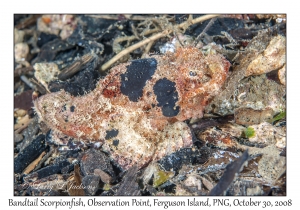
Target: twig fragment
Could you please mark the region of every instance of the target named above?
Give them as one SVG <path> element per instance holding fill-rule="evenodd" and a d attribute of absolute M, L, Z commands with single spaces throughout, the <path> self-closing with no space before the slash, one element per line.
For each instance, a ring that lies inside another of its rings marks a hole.
<path fill-rule="evenodd" d="M 155 41 L 150 41 L 152 42 L 149 42 L 144 51 L 144 54 L 143 52 L 142 58 L 146 58 L 145 57 L 149 52 L 154 42 Z"/>
<path fill-rule="evenodd" d="M 32 89 L 35 90 L 36 87 L 35 86 L 25 75 L 21 75 L 20 78 L 22 81 Z"/>
<path fill-rule="evenodd" d="M 99 18 L 113 20 L 120 20 L 120 15 L 87 15 L 87 16 L 95 18 Z M 125 14 L 124 16 L 123 14 L 124 18 L 131 20 L 136 20 L 138 21 L 145 20 L 153 17 L 145 16 L 139 16 L 137 15 L 133 16 L 129 14 Z"/>
<path fill-rule="evenodd" d="M 116 55 L 110 60 L 101 66 L 101 71 L 105 71 L 106 70 L 117 61 L 124 56 L 142 46 L 165 36 L 169 35 L 172 31 L 176 31 L 180 29 L 182 29 L 184 31 L 190 26 L 197 23 L 202 22 L 209 19 L 219 16 L 220 15 L 206 15 L 193 19 L 192 20 L 192 15 L 190 15 L 187 21 L 173 27 L 174 26 L 168 27 L 163 31 L 148 38 L 146 38 L 143 40 L 123 50 L 118 54 Z M 168 29 L 171 28 L 173 29 Z"/>
<path fill-rule="evenodd" d="M 194 45 L 195 47 L 197 45 L 199 41 L 202 37 L 208 30 L 213 24 L 215 22 L 216 18 L 212 18 L 203 30 L 198 36 L 195 40 Z"/>
<path fill-rule="evenodd" d="M 138 48 L 144 45 L 150 43 L 148 42 L 154 41 L 160 38 L 165 36 L 170 33 L 170 30 L 166 30 L 162 32 L 154 35 L 139 42 L 123 50 L 118 54 L 115 56 L 101 67 L 101 71 L 104 71 L 108 69 L 111 65 L 117 61 L 122 57 Z"/>
<path fill-rule="evenodd" d="M 44 150 L 37 159 L 36 159 L 31 163 L 24 169 L 23 174 L 29 174 L 33 169 L 34 171 L 34 169 L 38 164 L 41 160 L 42 158 L 46 153 Z"/>

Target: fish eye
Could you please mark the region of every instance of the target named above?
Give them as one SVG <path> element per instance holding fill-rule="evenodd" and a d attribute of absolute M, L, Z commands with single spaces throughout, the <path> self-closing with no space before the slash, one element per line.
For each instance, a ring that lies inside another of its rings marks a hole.
<path fill-rule="evenodd" d="M 194 71 L 190 71 L 189 74 L 191 76 L 197 76 L 197 73 Z"/>

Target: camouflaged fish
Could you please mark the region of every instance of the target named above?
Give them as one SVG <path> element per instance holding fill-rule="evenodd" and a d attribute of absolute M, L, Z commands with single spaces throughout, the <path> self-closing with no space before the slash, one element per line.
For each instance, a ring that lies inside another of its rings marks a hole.
<path fill-rule="evenodd" d="M 126 169 L 137 163 L 140 168 L 152 161 L 157 160 L 184 147 L 191 147 L 193 143 L 191 130 L 183 121 L 192 118 L 203 118 L 203 110 L 208 103 L 219 91 L 227 76 L 230 64 L 222 55 L 215 52 L 205 54 L 199 49 L 193 47 L 177 48 L 175 53 L 168 52 L 163 55 L 155 55 L 115 66 L 105 78 L 100 80 L 94 90 L 83 96 L 73 96 L 63 90 L 45 95 L 34 101 L 35 109 L 40 119 L 46 123 L 54 132 L 59 133 L 88 142 L 98 142 L 102 144 L 102 148 L 110 153 L 112 158 L 122 167 Z"/>

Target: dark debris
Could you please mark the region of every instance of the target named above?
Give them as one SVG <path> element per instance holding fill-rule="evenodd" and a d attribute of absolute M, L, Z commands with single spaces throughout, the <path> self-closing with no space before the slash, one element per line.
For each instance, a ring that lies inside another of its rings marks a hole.
<path fill-rule="evenodd" d="M 140 196 L 141 194 L 138 184 L 136 181 L 138 169 L 139 168 L 135 165 L 127 171 L 127 172 L 123 178 L 123 180 L 120 185 L 120 186 L 115 195 L 118 196 L 122 195 L 123 196 Z"/>
<path fill-rule="evenodd" d="M 49 128 L 45 128 L 34 119 L 23 131 L 18 134 L 20 138 L 15 144 L 14 172 L 15 176 L 14 191 L 15 195 L 42 196 L 40 195 L 57 196 L 82 194 L 96 196 L 115 196 L 125 195 L 129 196 L 146 195 L 175 195 L 179 186 L 191 195 L 227 195 L 263 195 L 286 195 L 286 175 L 284 171 L 276 181 L 276 186 L 271 186 L 260 180 L 257 171 L 257 164 L 262 154 L 252 158 L 241 173 L 240 168 L 248 158 L 248 153 L 244 152 L 242 156 L 236 160 L 235 156 L 242 150 L 235 147 L 236 142 L 244 146 L 259 148 L 265 146 L 251 143 L 247 139 L 234 137 L 226 134 L 223 142 L 229 141 L 235 143 L 227 147 L 219 147 L 216 137 L 210 142 L 198 137 L 210 127 L 216 130 L 215 134 L 225 134 L 220 127 L 234 119 L 233 114 L 220 117 L 204 118 L 189 125 L 194 133 L 194 148 L 184 148 L 159 160 L 158 163 L 162 170 L 175 172 L 175 176 L 158 187 L 152 187 L 151 182 L 144 186 L 139 182 L 138 177 L 141 170 L 134 166 L 125 172 L 94 144 L 83 147 L 68 143 L 74 150 L 61 151 L 57 146 L 44 139 L 51 139 L 50 131 L 46 134 Z M 77 27 L 71 36 L 64 40 L 58 36 L 42 32 L 36 32 L 36 43 L 30 43 L 29 48 L 38 47 L 38 51 L 32 51 L 27 58 L 30 66 L 23 66 L 16 68 L 14 72 L 15 86 L 14 108 L 29 110 L 32 106 L 32 90 L 21 82 L 20 75 L 26 75 L 31 79 L 33 75 L 33 64 L 40 62 L 55 62 L 61 71 L 57 79 L 50 82 L 47 86 L 51 93 L 63 89 L 74 96 L 80 96 L 92 91 L 103 74 L 98 73 L 100 66 L 115 55 L 113 43 L 119 37 L 135 35 L 134 27 L 138 28 L 141 21 L 133 19 L 136 15 L 132 15 L 132 21 L 123 15 L 119 15 L 117 19 L 111 20 L 84 15 L 77 15 L 78 21 Z M 217 18 L 202 37 L 200 41 L 205 44 L 213 42 L 222 46 L 223 53 L 236 67 L 243 56 L 244 47 L 257 45 L 255 37 L 264 29 L 269 29 L 269 35 L 279 34 L 286 35 L 286 23 L 277 24 L 274 20 L 256 18 L 255 15 L 247 15 L 239 16 L 229 15 L 224 18 Z M 15 14 L 14 25 L 18 30 L 25 29 L 36 30 L 36 21 L 42 15 L 25 15 Z M 182 183 L 190 173 L 197 173 L 202 181 L 207 179 L 209 183 L 213 183 L 215 187 L 209 192 L 207 183 L 202 185 L 202 190 L 187 186 Z M 70 183 L 69 179 L 74 176 L 75 169 L 75 181 L 89 187 L 85 188 L 84 192 L 68 192 L 66 188 L 59 188 Z M 196 37 L 204 30 L 210 20 L 193 25 L 186 30 L 185 35 Z M 45 155 L 32 172 L 26 175 L 22 174 L 25 168 L 37 158 L 45 150 Z M 167 15 L 171 22 L 179 24 L 187 20 L 188 15 Z M 170 38 L 162 38 L 152 45 L 150 53 L 159 52 L 159 47 L 167 42 Z M 158 95 L 160 105 L 169 104 L 173 107 L 176 101 L 166 101 L 162 91 L 158 91 L 162 99 Z M 137 91 L 130 96 L 133 101 L 137 101 L 141 90 L 145 83 L 141 81 Z M 278 69 L 267 74 L 267 79 L 278 82 Z M 139 59 L 144 51 L 140 49 L 132 52 L 128 58 Z M 164 116 L 175 116 L 180 107 L 171 113 L 166 106 Z M 107 138 L 113 138 L 117 130 L 107 131 Z M 127 47 L 128 43 L 121 41 L 120 45 L 122 49 Z M 126 76 L 141 77 L 132 72 L 122 76 Z M 50 185 L 52 189 L 36 187 L 35 184 L 42 186 Z M 279 155 L 286 157 L 286 148 Z M 124 86 L 136 87 L 135 84 L 128 83 Z M 29 34 L 27 34 L 24 40 L 29 43 Z M 275 125 L 277 126 L 285 125 L 285 121 Z M 240 53 L 237 60 L 233 60 L 238 52 Z M 213 103 L 210 110 L 217 110 Z M 114 139 L 115 144 L 118 144 L 119 139 Z M 252 175 L 251 179 L 242 175 Z M 176 99 L 177 95 L 174 92 L 172 97 Z M 265 48 L 265 46 L 259 46 L 259 50 Z M 71 107 L 71 111 L 76 109 L 76 107 Z M 148 77 L 153 76 L 150 71 Z M 46 93 L 40 89 L 41 94 Z M 132 89 L 124 91 L 132 92 Z M 239 176 L 235 179 L 237 172 Z M 152 64 L 156 67 L 156 62 Z"/>
<path fill-rule="evenodd" d="M 26 148 L 15 157 L 14 162 L 14 172 L 16 173 L 20 173 L 46 149 L 45 139 L 45 135 L 44 135 L 40 134 L 42 135 L 37 136 Z"/>
<path fill-rule="evenodd" d="M 227 189 L 234 179 L 236 173 L 240 173 L 239 172 L 245 161 L 247 161 L 248 157 L 249 156 L 247 151 L 245 151 L 237 160 L 232 163 L 231 162 L 228 166 L 227 164 L 226 170 L 223 175 L 220 179 L 217 185 L 210 191 L 209 195 L 211 196 L 215 196 L 222 195 L 223 192 Z"/>

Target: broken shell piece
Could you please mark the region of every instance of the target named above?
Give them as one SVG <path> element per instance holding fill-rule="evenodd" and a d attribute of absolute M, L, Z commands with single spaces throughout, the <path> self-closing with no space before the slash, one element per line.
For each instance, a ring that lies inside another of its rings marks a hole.
<path fill-rule="evenodd" d="M 37 63 L 32 67 L 36 70 L 35 71 L 34 75 L 37 80 L 50 92 L 48 89 L 48 83 L 53 80 L 58 78 L 57 77 L 57 76 L 60 72 L 59 68 L 58 68 L 57 64 L 53 63 Z"/>
<path fill-rule="evenodd" d="M 262 187 L 261 187 L 257 185 L 256 187 L 251 188 L 247 188 L 247 195 L 263 195 L 263 191 Z"/>
<path fill-rule="evenodd" d="M 266 74 L 262 74 L 262 75 L 250 77 L 242 80 L 238 86 L 237 84 L 237 88 L 230 92 L 223 92 L 217 96 L 218 100 L 215 102 L 210 103 L 209 108 L 206 112 L 211 112 L 219 114 L 224 116 L 229 114 L 233 114 L 235 110 L 239 107 L 244 107 L 251 108 L 255 110 L 262 110 L 268 107 L 274 110 L 275 113 L 279 112 L 286 107 L 286 88 L 282 85 L 267 78 Z M 236 97 L 241 96 L 239 95 L 244 94 L 239 99 L 241 100 L 236 100 Z M 236 85 L 232 83 L 231 85 Z"/>
<path fill-rule="evenodd" d="M 278 177 L 282 174 L 282 171 L 286 169 L 286 157 L 280 156 L 280 152 L 278 150 L 274 145 L 271 145 L 263 149 L 264 151 L 263 155 L 259 162 L 258 169 L 259 174 L 265 179 L 270 182 L 275 182 Z"/>
<path fill-rule="evenodd" d="M 242 108 L 236 109 L 234 114 L 235 120 L 236 123 L 242 125 L 249 125 L 258 124 L 262 122 L 270 120 L 273 117 L 274 113 L 273 109 L 269 108 L 267 108 L 263 110 L 255 110 L 251 108 L 247 108 L 243 107 Z"/>
<path fill-rule="evenodd" d="M 211 181 L 203 177 L 201 177 L 201 180 L 205 188 L 209 190 L 209 191 L 213 189 L 214 186 Z"/>
<path fill-rule="evenodd" d="M 195 196 L 196 193 L 189 192 L 189 191 L 185 189 L 183 185 L 176 185 L 176 191 L 175 196 Z"/>
<path fill-rule="evenodd" d="M 29 52 L 29 46 L 25 43 L 19 43 L 15 44 L 15 51 L 14 49 L 15 55 L 15 60 L 18 62 L 25 61 L 26 58 Z"/>
<path fill-rule="evenodd" d="M 281 84 L 286 85 L 286 65 L 285 65 L 280 69 L 279 69 L 278 73 L 278 77 L 281 83 Z"/>
<path fill-rule="evenodd" d="M 260 75 L 280 68 L 284 65 L 286 61 L 285 56 L 286 58 L 286 38 L 280 35 L 278 35 L 272 39 L 269 44 L 265 51 L 258 56 L 257 57 L 257 58 L 250 63 L 246 71 L 246 76 L 256 75 Z"/>
<path fill-rule="evenodd" d="M 258 125 L 255 125 L 249 126 L 254 129 L 255 133 L 255 135 L 254 136 L 249 138 L 249 141 L 252 142 L 266 144 L 268 145 L 275 144 L 277 148 L 284 149 L 282 148 L 286 147 L 286 134 L 284 130 L 280 127 L 276 127 L 266 122 L 264 122 Z"/>
<path fill-rule="evenodd" d="M 199 179 L 200 177 L 196 175 L 190 174 L 192 175 L 188 175 L 187 179 L 184 181 L 184 185 L 190 187 L 197 188 L 198 191 L 200 191 L 202 187 L 201 186 L 201 180 Z"/>

